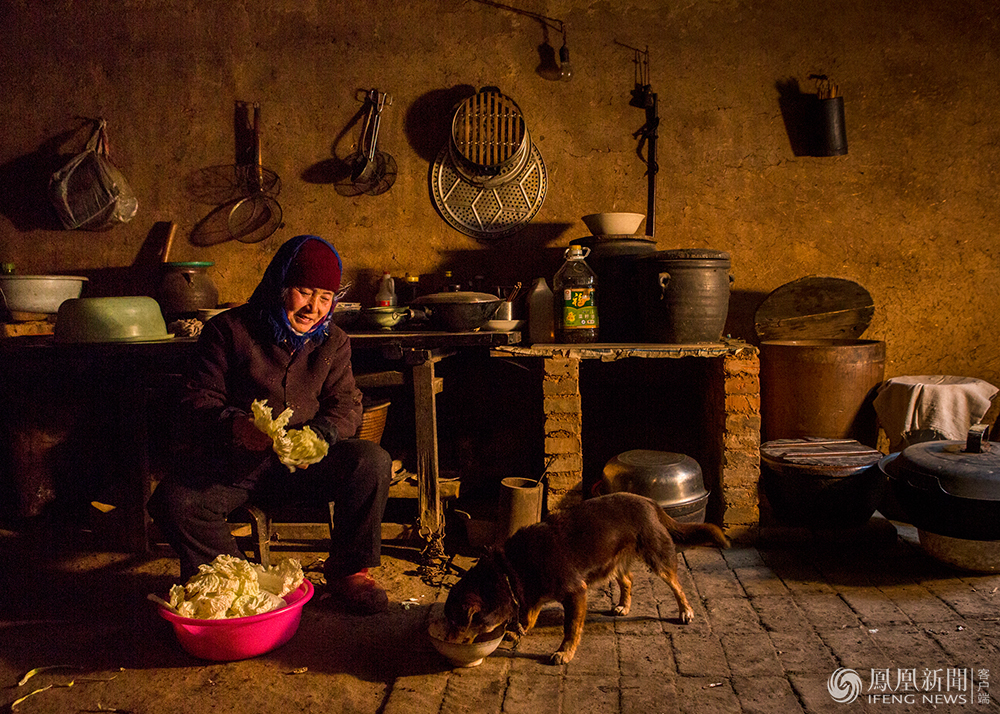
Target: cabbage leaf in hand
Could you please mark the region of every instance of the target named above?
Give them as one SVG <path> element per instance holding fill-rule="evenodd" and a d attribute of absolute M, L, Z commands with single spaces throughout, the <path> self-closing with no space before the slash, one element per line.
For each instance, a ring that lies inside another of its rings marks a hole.
<path fill-rule="evenodd" d="M 329 443 L 308 426 L 297 429 L 285 430 L 293 414 L 292 408 L 287 408 L 276 418 L 272 418 L 272 409 L 262 400 L 255 400 L 252 405 L 255 427 L 272 438 L 274 452 L 278 455 L 280 461 L 293 473 L 297 468 L 319 462 L 328 454 Z"/>

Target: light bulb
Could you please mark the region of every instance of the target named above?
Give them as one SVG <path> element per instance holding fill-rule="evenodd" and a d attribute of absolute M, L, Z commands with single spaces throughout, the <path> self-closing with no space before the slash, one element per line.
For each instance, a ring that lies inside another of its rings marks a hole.
<path fill-rule="evenodd" d="M 559 51 L 561 74 L 561 81 L 570 81 L 573 75 L 573 67 L 569 57 L 569 51 L 567 45 L 564 43 Z"/>

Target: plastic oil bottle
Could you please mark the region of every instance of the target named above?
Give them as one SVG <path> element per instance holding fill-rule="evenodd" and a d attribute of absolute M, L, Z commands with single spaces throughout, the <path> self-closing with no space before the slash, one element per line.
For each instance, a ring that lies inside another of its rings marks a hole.
<path fill-rule="evenodd" d="M 527 297 L 528 311 L 528 336 L 530 344 L 545 344 L 552 343 L 554 339 L 553 294 L 545 279 L 540 277 L 536 279 Z"/>
<path fill-rule="evenodd" d="M 559 343 L 589 343 L 598 341 L 598 334 L 597 295 L 596 296 L 597 278 L 592 269 L 586 264 L 585 259 L 590 252 L 589 248 L 575 245 L 568 248 L 565 253 L 565 262 L 553 278 L 555 340 Z"/>
<path fill-rule="evenodd" d="M 375 306 L 382 307 L 395 306 L 397 303 L 397 297 L 395 291 L 394 280 L 388 271 L 385 271 L 382 276 L 380 286 L 375 298 Z"/>

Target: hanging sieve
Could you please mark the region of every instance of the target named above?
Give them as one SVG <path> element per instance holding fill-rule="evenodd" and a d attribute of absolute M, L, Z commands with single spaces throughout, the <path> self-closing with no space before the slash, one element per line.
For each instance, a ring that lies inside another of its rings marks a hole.
<path fill-rule="evenodd" d="M 247 176 L 250 193 L 231 208 L 228 218 L 228 227 L 230 236 L 243 243 L 256 243 L 262 241 L 274 233 L 281 223 L 282 211 L 280 204 L 265 189 L 265 175 L 261 160 L 260 125 L 260 105 L 255 103 L 253 107 L 253 148 L 255 163 L 248 167 Z"/>

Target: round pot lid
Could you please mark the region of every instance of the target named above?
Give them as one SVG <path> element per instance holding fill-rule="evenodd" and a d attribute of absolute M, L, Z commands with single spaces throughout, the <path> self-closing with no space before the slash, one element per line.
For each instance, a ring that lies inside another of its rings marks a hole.
<path fill-rule="evenodd" d="M 783 439 L 766 442 L 760 448 L 761 458 L 767 463 L 835 470 L 865 468 L 878 462 L 883 456 L 882 452 L 854 440 L 808 437 L 797 439 Z"/>
<path fill-rule="evenodd" d="M 887 465 L 890 475 L 905 481 L 916 488 L 929 489 L 936 487 L 950 495 L 963 498 L 992 501 L 1000 501 L 1000 445 L 986 441 L 987 427 L 981 424 L 973 426 L 966 441 L 931 441 L 912 445 L 903 450 L 897 458 Z"/>
<path fill-rule="evenodd" d="M 755 330 L 760 340 L 825 339 L 851 339 L 860 337 L 870 324 L 875 310 L 874 302 L 868 291 L 858 283 L 840 278 L 809 276 L 788 283 L 772 291 L 759 306 L 754 316 Z"/>
<path fill-rule="evenodd" d="M 644 260 L 657 261 L 688 260 L 701 260 L 724 261 L 728 263 L 731 255 L 727 252 L 709 249 L 699 249 L 677 249 L 653 252 L 643 257 Z"/>
<path fill-rule="evenodd" d="M 455 291 L 453 292 L 440 292 L 417 297 L 412 302 L 418 304 L 465 304 L 499 302 L 501 298 L 487 293 L 464 291 Z"/>

